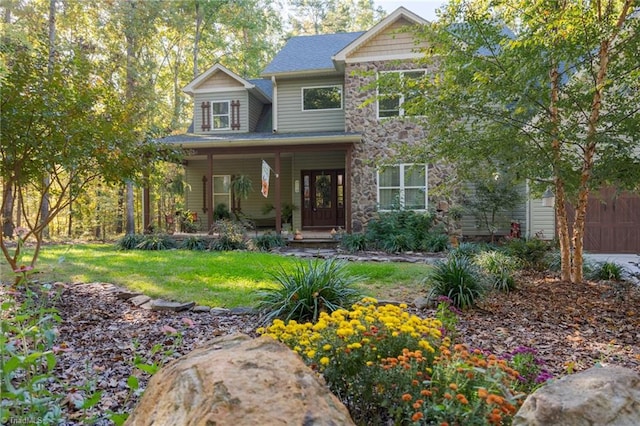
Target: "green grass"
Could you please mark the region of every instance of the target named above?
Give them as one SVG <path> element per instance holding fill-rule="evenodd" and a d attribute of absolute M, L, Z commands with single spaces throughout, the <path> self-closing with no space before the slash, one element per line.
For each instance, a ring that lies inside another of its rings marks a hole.
<path fill-rule="evenodd" d="M 181 250 L 159 251 L 118 251 L 113 245 L 95 244 L 76 245 L 53 245 L 43 247 L 33 278 L 41 281 L 84 282 L 105 282 L 117 284 L 153 297 L 179 301 L 193 301 L 202 305 L 226 307 L 253 306 L 256 301 L 256 290 L 277 285 L 269 274 L 281 266 L 293 271 L 296 259 L 269 253 L 251 252 L 205 252 Z M 430 266 L 406 263 L 381 263 L 356 262 L 348 264 L 348 272 L 364 277 L 357 285 L 365 294 L 384 299 L 390 298 L 415 297 L 416 293 L 423 290 L 421 282 Z M 12 282 L 15 276 L 3 260 L 0 276 L 2 282 Z"/>

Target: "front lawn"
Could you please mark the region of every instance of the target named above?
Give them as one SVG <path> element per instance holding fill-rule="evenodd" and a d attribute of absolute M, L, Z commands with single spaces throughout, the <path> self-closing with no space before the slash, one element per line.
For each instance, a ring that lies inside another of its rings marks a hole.
<path fill-rule="evenodd" d="M 255 290 L 264 287 L 273 286 L 275 282 L 269 274 L 281 268 L 292 270 L 297 259 L 269 253 L 235 251 L 231 252 L 207 252 L 180 250 L 158 251 L 119 251 L 113 245 L 101 244 L 83 244 L 79 245 L 53 245 L 43 247 L 33 279 L 41 281 L 86 282 L 109 282 L 142 292 L 152 297 L 180 301 L 194 301 L 201 305 L 225 307 L 250 306 L 255 302 Z M 407 296 L 415 297 L 423 288 L 421 281 L 430 266 L 423 264 L 395 263 L 371 263 L 353 262 L 348 265 L 349 271 L 364 278 L 358 285 L 365 294 L 382 299 L 396 298 L 404 301 Z M 13 281 L 13 272 L 4 266 L 0 276 L 3 282 Z"/>

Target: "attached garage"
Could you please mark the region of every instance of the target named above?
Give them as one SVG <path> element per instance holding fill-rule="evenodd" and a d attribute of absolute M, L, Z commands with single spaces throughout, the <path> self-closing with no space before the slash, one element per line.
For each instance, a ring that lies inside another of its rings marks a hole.
<path fill-rule="evenodd" d="M 614 188 L 606 188 L 595 194 L 591 195 L 588 202 L 585 228 L 584 247 L 586 251 L 596 253 L 640 253 L 640 194 L 626 192 L 618 193 Z"/>

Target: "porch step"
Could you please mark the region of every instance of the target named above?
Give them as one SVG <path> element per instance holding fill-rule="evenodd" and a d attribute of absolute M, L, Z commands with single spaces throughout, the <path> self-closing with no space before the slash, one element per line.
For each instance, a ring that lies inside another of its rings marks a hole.
<path fill-rule="evenodd" d="M 301 240 L 289 240 L 287 243 L 290 248 L 301 248 L 333 249 L 337 248 L 340 242 L 332 238 L 305 238 Z"/>

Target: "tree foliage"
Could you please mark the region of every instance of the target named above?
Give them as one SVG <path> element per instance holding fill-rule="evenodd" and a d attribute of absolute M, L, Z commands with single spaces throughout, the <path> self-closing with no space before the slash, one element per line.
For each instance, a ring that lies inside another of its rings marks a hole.
<path fill-rule="evenodd" d="M 597 2 L 576 0 L 531 2 L 521 1 L 454 0 L 443 10 L 441 22 L 425 27 L 421 35 L 431 42 L 430 50 L 424 52 L 427 63 L 439 70 L 417 83 L 427 96 L 412 99 L 404 108 L 424 117 L 429 136 L 417 155 L 454 160 L 461 176 L 471 176 L 487 163 L 482 159 L 492 159 L 528 181 L 534 193 L 541 194 L 547 186 L 555 190 L 559 241 L 563 255 L 563 280 L 582 281 L 582 246 L 587 198 L 590 192 L 605 185 L 614 185 L 621 189 L 638 189 L 640 180 L 640 157 L 637 136 L 640 132 L 640 70 L 638 66 L 640 15 L 637 2 L 630 0 L 612 0 Z M 572 206 L 576 212 L 574 223 L 568 224 L 566 205 Z"/>

